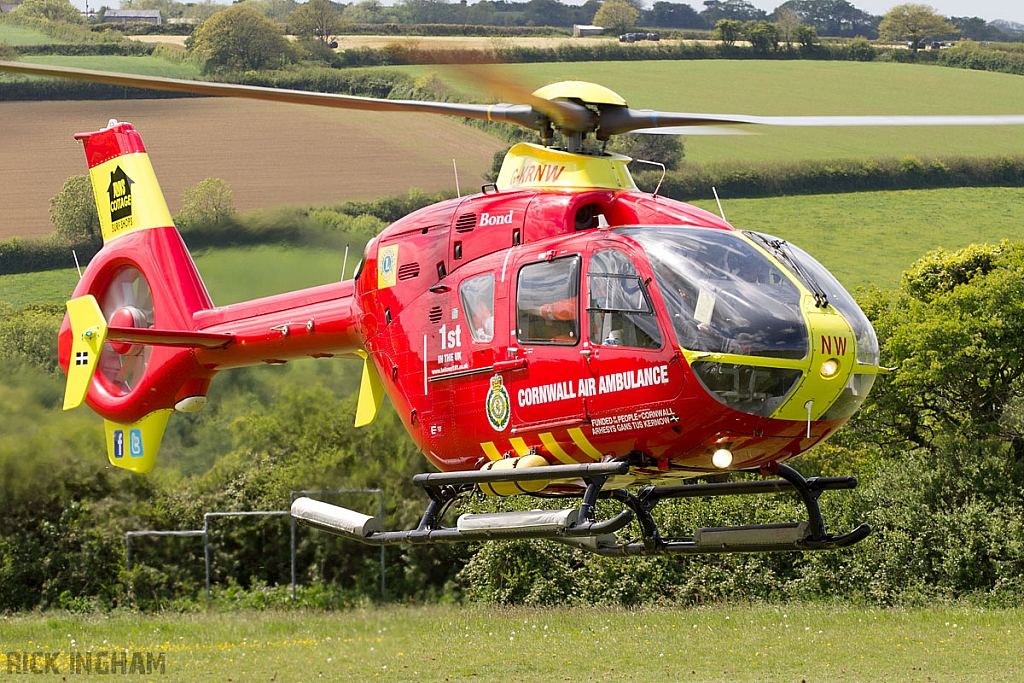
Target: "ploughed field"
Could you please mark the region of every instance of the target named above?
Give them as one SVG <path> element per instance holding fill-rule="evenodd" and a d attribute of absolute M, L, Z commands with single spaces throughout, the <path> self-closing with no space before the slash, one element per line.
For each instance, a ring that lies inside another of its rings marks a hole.
<path fill-rule="evenodd" d="M 478 191 L 495 152 L 505 144 L 495 137 L 446 117 L 331 110 L 302 106 L 208 98 L 160 100 L 25 102 L 0 102 L 0 119 L 5 122 L 0 144 L 0 239 L 41 236 L 53 232 L 47 207 L 69 176 L 87 172 L 85 157 L 73 134 L 103 128 L 110 118 L 132 122 L 141 134 L 172 213 L 179 211 L 181 192 L 212 176 L 226 181 L 232 190 L 239 211 L 285 205 L 333 204 L 352 199 L 366 200 L 406 192 L 413 186 L 431 192 L 455 187 L 453 164 L 455 158 L 462 192 Z"/>

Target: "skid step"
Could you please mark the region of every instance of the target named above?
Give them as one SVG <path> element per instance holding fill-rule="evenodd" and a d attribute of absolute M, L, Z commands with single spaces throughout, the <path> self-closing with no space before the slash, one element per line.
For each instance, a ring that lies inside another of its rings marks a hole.
<path fill-rule="evenodd" d="M 792 523 L 697 529 L 693 537 L 695 545 L 703 547 L 714 546 L 728 547 L 733 546 L 776 546 L 782 544 L 792 544 L 802 541 L 808 537 L 808 522 L 804 521 L 797 523 Z"/>
<path fill-rule="evenodd" d="M 293 502 L 291 508 L 291 516 L 302 523 L 333 533 L 361 540 L 372 534 L 382 531 L 382 524 L 380 519 L 341 507 L 304 497 L 300 497 Z"/>
<path fill-rule="evenodd" d="M 457 521 L 457 529 L 462 533 L 477 532 L 486 532 L 493 533 L 530 531 L 545 532 L 553 532 L 564 531 L 576 524 L 579 512 L 577 508 L 554 510 L 537 510 L 461 515 Z"/>

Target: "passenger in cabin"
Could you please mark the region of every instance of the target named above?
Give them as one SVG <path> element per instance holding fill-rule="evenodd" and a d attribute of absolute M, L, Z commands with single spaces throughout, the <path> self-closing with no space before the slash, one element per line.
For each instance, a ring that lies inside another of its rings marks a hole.
<path fill-rule="evenodd" d="M 477 342 L 489 342 L 493 339 L 494 323 L 494 276 L 491 272 L 464 281 L 460 287 L 460 294 L 473 340 Z"/>

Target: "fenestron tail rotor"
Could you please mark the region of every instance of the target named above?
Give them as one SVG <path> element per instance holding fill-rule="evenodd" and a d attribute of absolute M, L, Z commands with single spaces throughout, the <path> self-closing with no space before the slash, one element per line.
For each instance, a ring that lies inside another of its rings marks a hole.
<path fill-rule="evenodd" d="M 148 282 L 139 270 L 127 265 L 115 274 L 100 299 L 100 307 L 109 326 L 124 328 L 147 329 L 153 326 L 154 312 L 152 296 Z M 107 342 L 101 354 L 97 370 L 107 381 L 111 390 L 122 395 L 131 391 L 145 371 L 152 348 L 151 346 L 122 341 Z"/>

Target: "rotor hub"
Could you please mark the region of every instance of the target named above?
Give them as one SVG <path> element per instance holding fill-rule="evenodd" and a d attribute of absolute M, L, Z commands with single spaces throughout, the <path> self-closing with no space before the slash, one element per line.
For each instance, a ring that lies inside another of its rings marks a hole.
<path fill-rule="evenodd" d="M 128 305 L 118 309 L 112 314 L 109 323 L 110 327 L 142 328 L 146 327 L 146 318 L 145 313 L 136 307 Z M 129 342 L 110 342 L 111 348 L 117 353 L 121 355 L 128 355 L 133 349 L 135 345 Z"/>

